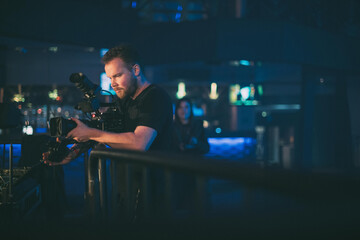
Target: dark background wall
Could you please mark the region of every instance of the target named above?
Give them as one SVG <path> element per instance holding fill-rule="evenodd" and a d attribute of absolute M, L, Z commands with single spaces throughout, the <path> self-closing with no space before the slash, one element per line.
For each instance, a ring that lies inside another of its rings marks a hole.
<path fill-rule="evenodd" d="M 20 84 L 27 85 L 56 85 L 69 84 L 68 77 L 72 72 L 85 72 L 94 82 L 98 82 L 103 69 L 100 59 L 100 49 L 110 47 L 122 42 L 131 42 L 138 46 L 143 55 L 146 65 L 146 72 L 150 81 L 173 87 L 183 78 L 190 84 L 206 86 L 214 81 L 224 85 L 241 81 L 251 81 L 268 83 L 266 94 L 275 96 L 279 99 L 284 99 L 285 103 L 292 103 L 291 92 L 301 105 L 300 116 L 298 155 L 300 159 L 309 159 L 310 165 L 314 163 L 313 158 L 319 159 L 318 164 L 337 154 L 328 153 L 328 149 L 339 145 L 345 158 L 349 158 L 347 146 L 354 145 L 355 152 L 359 148 L 358 109 L 360 49 L 358 42 L 360 35 L 360 3 L 354 0 L 340 1 L 251 0 L 199 1 L 100 1 L 96 0 L 88 1 L 81 0 L 71 1 L 41 1 L 18 0 L 14 1 L 2 1 L 0 9 L 0 84 L 4 86 Z M 250 60 L 255 64 L 251 67 L 233 66 L 229 62 L 242 59 Z M 340 134 L 341 130 L 335 130 L 340 126 L 345 135 Z M 341 112 L 342 119 L 336 112 Z"/>

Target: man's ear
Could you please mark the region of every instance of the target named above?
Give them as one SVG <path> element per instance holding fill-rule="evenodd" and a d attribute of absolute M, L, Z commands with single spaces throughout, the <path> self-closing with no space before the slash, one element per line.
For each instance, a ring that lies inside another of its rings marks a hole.
<path fill-rule="evenodd" d="M 141 69 L 139 64 L 134 64 L 132 68 L 133 73 L 135 76 L 139 76 L 141 72 Z"/>

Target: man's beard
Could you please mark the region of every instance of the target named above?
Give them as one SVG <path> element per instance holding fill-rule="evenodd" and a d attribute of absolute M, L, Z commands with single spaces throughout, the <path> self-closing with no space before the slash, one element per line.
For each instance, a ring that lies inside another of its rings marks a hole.
<path fill-rule="evenodd" d="M 135 93 L 138 87 L 137 80 L 136 78 L 132 76 L 130 80 L 130 83 L 129 88 L 125 90 L 123 88 L 122 94 L 117 94 L 117 96 L 121 99 L 126 99 L 130 97 L 134 96 Z"/>

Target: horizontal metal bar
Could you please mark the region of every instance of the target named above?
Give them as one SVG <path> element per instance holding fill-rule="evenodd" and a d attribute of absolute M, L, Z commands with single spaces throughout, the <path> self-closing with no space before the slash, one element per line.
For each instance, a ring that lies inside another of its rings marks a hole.
<path fill-rule="evenodd" d="M 161 152 L 147 152 L 113 149 L 94 149 L 90 155 L 91 160 L 99 157 L 136 164 L 141 164 L 149 166 L 154 166 L 177 171 L 189 172 L 198 175 L 203 175 L 218 178 L 237 181 L 237 182 L 246 186 L 262 188 L 275 191 L 279 191 L 285 194 L 297 195 L 297 197 L 324 197 L 324 194 L 341 194 L 341 197 L 346 198 L 360 197 L 360 193 L 356 191 L 360 186 L 360 174 L 357 172 L 350 173 L 345 171 L 329 172 L 314 172 L 307 170 L 296 170 L 274 169 L 236 162 L 232 162 L 224 160 L 198 158 L 187 155 L 183 155 Z"/>

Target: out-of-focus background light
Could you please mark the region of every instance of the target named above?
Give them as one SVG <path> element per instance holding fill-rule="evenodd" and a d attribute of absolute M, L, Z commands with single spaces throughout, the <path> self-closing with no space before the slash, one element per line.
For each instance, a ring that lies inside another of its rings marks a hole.
<path fill-rule="evenodd" d="M 179 84 L 178 82 L 178 90 L 176 94 L 177 98 L 180 99 L 186 96 L 186 86 L 184 82 L 180 82 Z"/>
<path fill-rule="evenodd" d="M 215 100 L 219 97 L 219 95 L 217 91 L 217 84 L 215 83 L 211 83 L 211 90 L 209 96 L 210 99 Z"/>

